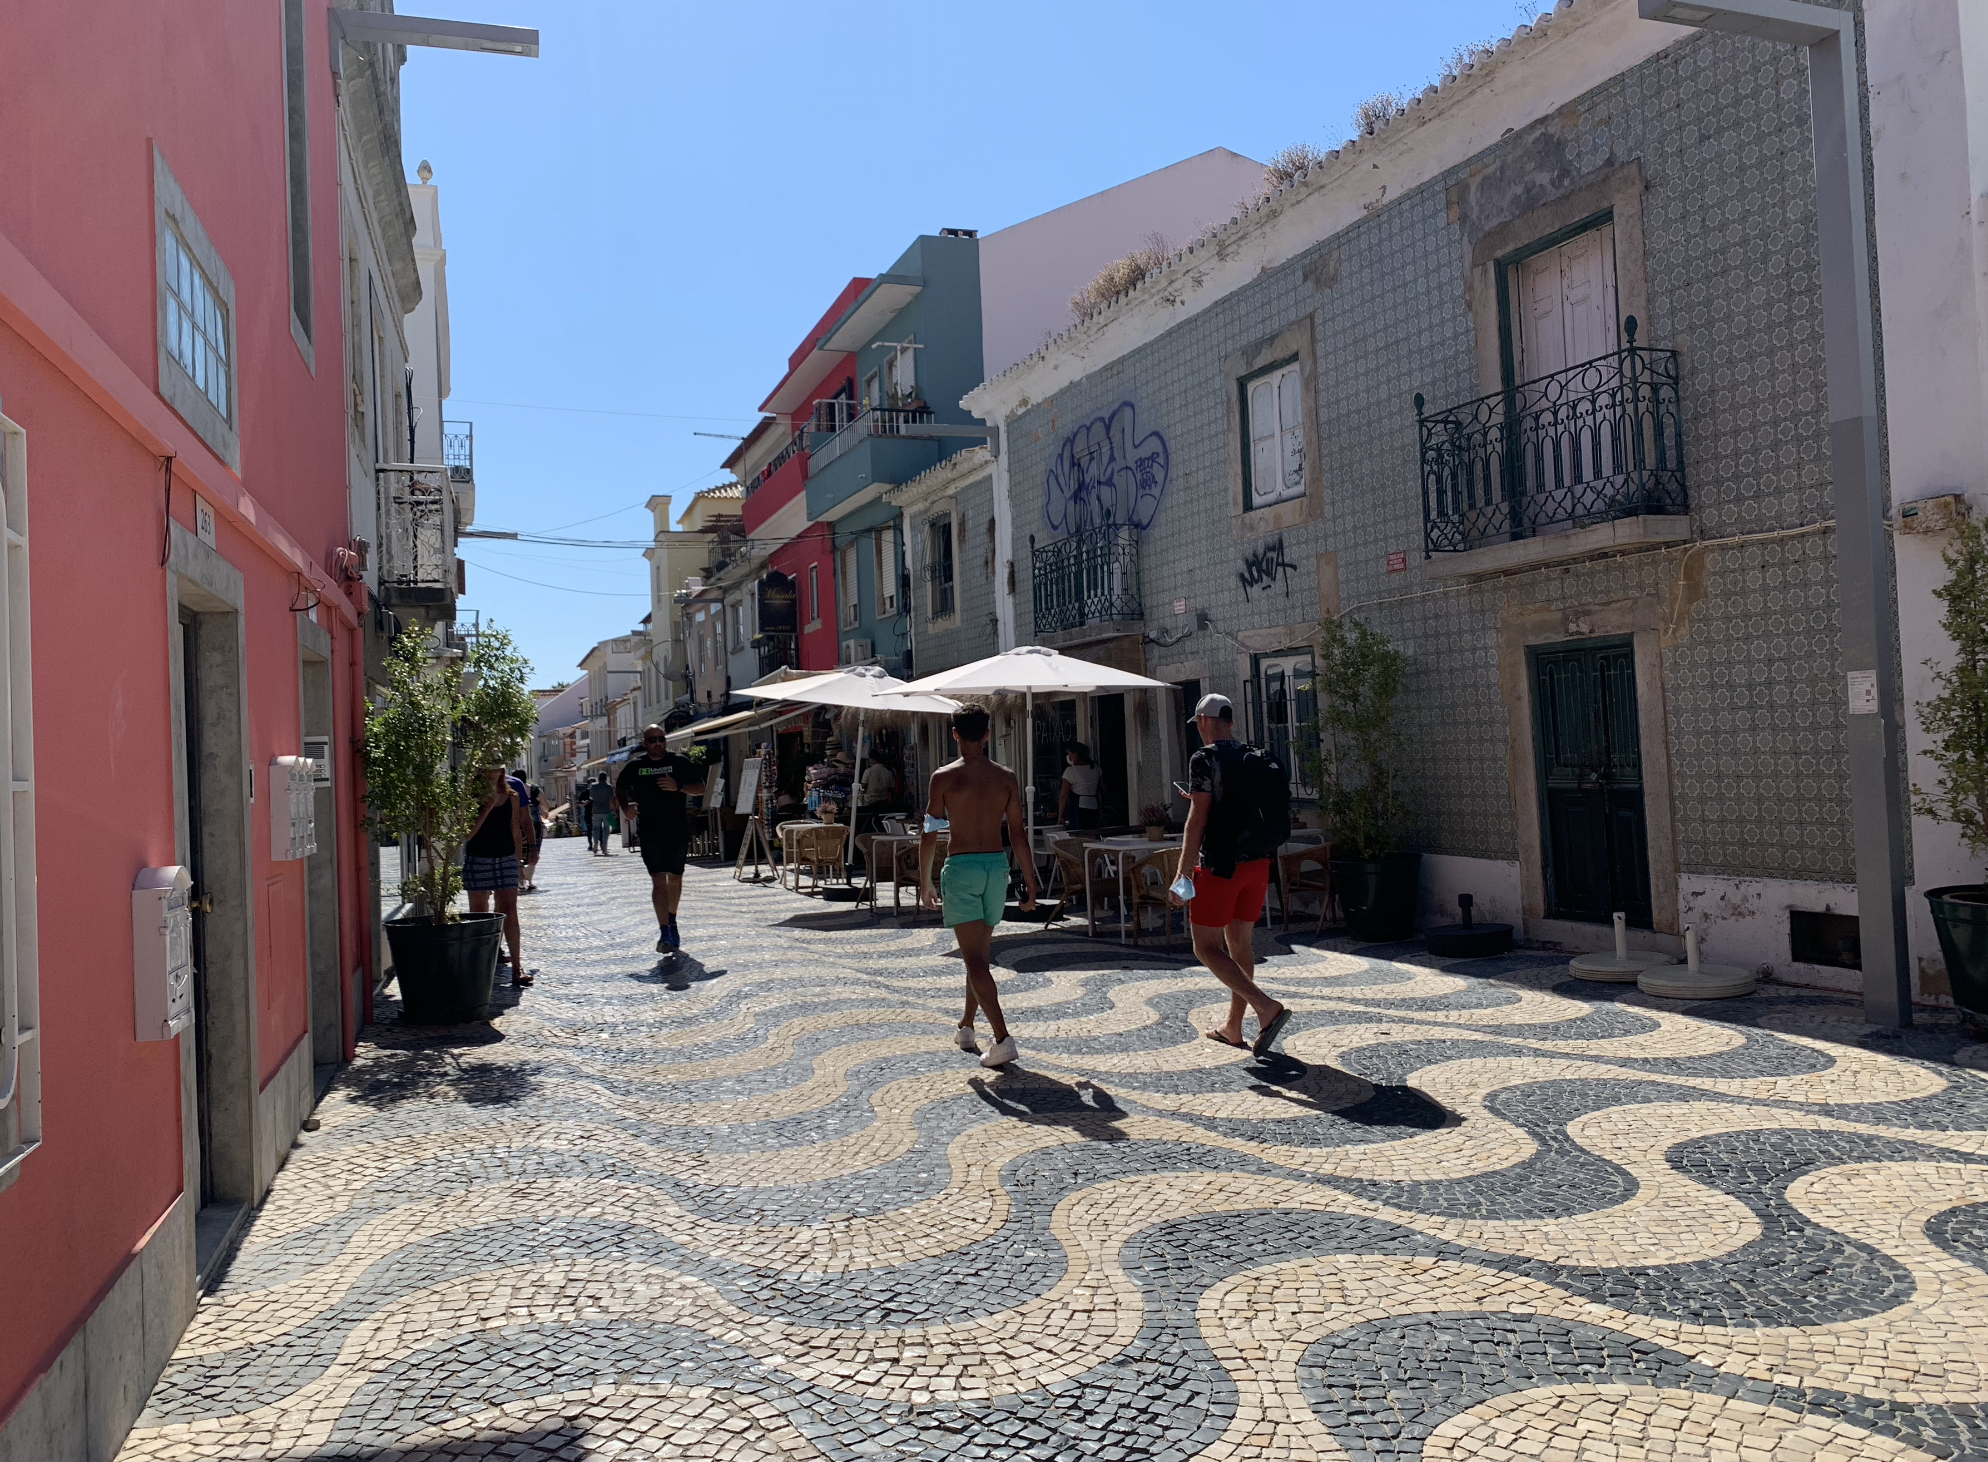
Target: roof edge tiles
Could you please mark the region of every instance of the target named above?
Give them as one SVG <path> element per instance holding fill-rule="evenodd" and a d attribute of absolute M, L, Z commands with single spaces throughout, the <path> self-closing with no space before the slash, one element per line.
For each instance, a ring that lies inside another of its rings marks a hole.
<path fill-rule="evenodd" d="M 1634 0 L 1559 0 L 1550 10 L 1493 44 L 1480 48 L 1457 69 L 1422 90 L 1396 117 L 1328 152 L 1324 163 L 1306 171 L 1187 244 L 1125 291 L 1047 340 L 1038 349 L 966 394 L 961 404 L 987 421 L 1002 419 L 1049 395 L 1056 382 L 1033 379 L 1062 356 L 1080 357 L 1081 374 L 1089 374 L 1143 344 L 1153 334 L 1125 324 L 1141 304 L 1175 311 L 1160 329 L 1205 308 L 1284 259 L 1249 253 L 1248 267 L 1214 290 L 1204 272 L 1238 261 L 1254 238 L 1295 208 L 1339 188 L 1362 192 L 1370 170 L 1406 157 L 1416 186 L 1499 140 L 1467 133 L 1454 153 L 1417 160 L 1412 156 L 1427 127 L 1453 118 L 1482 98 L 1494 110 L 1507 100 L 1498 84 L 1516 61 L 1579 40 L 1614 13 L 1627 24 L 1610 36 L 1622 61 L 1609 75 L 1693 37 L 1697 32 L 1641 20 Z M 1539 104 L 1522 106 L 1537 118 L 1607 78 L 1567 68 L 1539 90 Z M 1384 184 L 1380 195 L 1363 202 L 1349 218 L 1306 239 L 1300 249 L 1334 235 L 1393 195 Z"/>

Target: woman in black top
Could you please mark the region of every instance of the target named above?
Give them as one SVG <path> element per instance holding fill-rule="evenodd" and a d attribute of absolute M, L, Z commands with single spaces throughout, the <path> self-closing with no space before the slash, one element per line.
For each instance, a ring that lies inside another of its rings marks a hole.
<path fill-rule="evenodd" d="M 531 824 L 522 801 L 516 794 L 503 767 L 488 767 L 483 770 L 488 781 L 481 819 L 464 846 L 463 875 L 472 913 L 491 913 L 492 898 L 504 919 L 504 931 L 516 985 L 532 985 L 536 971 L 527 970 L 521 959 L 521 932 L 517 909 L 521 852 L 531 845 Z"/>

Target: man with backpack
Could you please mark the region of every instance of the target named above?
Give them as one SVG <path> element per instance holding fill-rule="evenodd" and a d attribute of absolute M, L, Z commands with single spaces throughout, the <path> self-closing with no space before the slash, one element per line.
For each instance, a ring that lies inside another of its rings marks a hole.
<path fill-rule="evenodd" d="M 1249 1046 L 1257 1057 L 1269 1053 L 1290 1018 L 1286 1006 L 1267 995 L 1254 981 L 1253 929 L 1265 906 L 1273 857 L 1290 833 L 1288 775 L 1273 755 L 1234 739 L 1234 709 L 1228 697 L 1210 693 L 1197 703 L 1193 722 L 1204 743 L 1189 761 L 1189 802 L 1180 867 L 1192 871 L 1193 894 L 1187 902 L 1193 943 L 1197 956 L 1232 993 L 1229 1016 L 1208 1038 L 1236 1047 Z M 1259 1031 L 1253 1043 L 1245 1043 L 1241 1027 L 1246 1008 L 1255 1012 Z"/>

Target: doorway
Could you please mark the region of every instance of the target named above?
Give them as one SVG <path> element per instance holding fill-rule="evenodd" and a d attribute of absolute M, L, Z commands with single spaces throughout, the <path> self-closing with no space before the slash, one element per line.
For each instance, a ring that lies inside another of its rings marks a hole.
<path fill-rule="evenodd" d="M 1530 652 L 1547 917 L 1579 922 L 1609 923 L 1615 911 L 1624 911 L 1630 926 L 1653 927 L 1643 772 L 1633 641 L 1624 639 L 1534 647 Z"/>
<path fill-rule="evenodd" d="M 212 1003 L 207 985 L 207 918 L 212 902 L 205 875 L 202 774 L 198 618 L 184 611 L 180 616 L 183 775 L 186 792 L 187 865 L 191 879 L 191 950 L 193 965 L 194 1041 L 193 1090 L 198 1148 L 198 1199 L 202 1208 L 215 1201 L 213 1094 L 213 1055 L 210 1038 Z"/>
<path fill-rule="evenodd" d="M 1054 820 L 1066 759 L 1066 749 L 1071 742 L 1078 740 L 1077 703 L 1073 698 L 1039 702 L 1035 705 L 1033 730 L 1035 821 L 1040 826 Z"/>
<path fill-rule="evenodd" d="M 1129 808 L 1126 757 L 1126 714 L 1124 693 L 1095 696 L 1092 706 L 1093 752 L 1102 775 L 1100 790 L 1100 824 L 1106 827 L 1128 825 L 1131 821 Z"/>

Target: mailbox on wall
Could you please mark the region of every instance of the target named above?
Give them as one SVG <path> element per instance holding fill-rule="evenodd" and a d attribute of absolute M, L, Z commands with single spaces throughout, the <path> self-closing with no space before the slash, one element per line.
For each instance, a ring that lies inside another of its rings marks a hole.
<path fill-rule="evenodd" d="M 193 990 L 191 876 L 188 869 L 178 865 L 141 869 L 132 892 L 135 988 L 135 1036 L 142 1041 L 171 1039 L 190 1025 L 194 1017 Z"/>
<path fill-rule="evenodd" d="M 301 756 L 279 756 L 272 760 L 270 774 L 271 858 L 279 861 L 305 858 L 316 851 L 314 823 L 315 809 L 315 767 L 312 759 Z"/>

